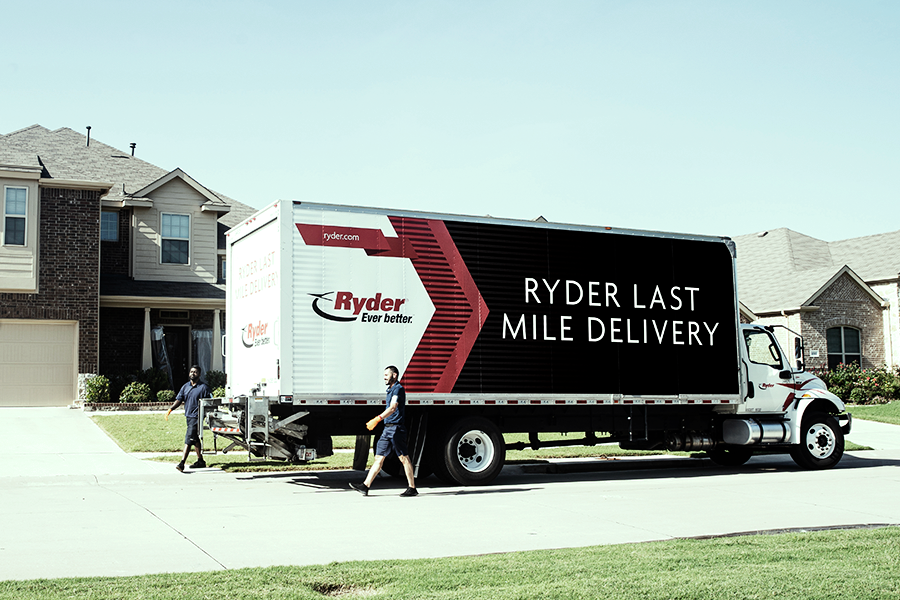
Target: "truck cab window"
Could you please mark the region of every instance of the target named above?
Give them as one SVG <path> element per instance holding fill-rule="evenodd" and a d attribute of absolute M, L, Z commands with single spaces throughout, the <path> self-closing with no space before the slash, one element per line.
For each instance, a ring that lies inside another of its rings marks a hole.
<path fill-rule="evenodd" d="M 782 369 L 782 360 L 777 346 L 772 339 L 766 332 L 749 330 L 744 332 L 745 341 L 748 349 L 748 356 L 751 362 L 767 365 L 775 369 Z"/>

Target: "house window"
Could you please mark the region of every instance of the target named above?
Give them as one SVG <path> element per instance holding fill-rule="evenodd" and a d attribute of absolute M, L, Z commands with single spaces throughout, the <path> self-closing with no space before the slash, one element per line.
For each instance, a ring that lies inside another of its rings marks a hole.
<path fill-rule="evenodd" d="M 834 328 L 829 328 L 826 333 L 828 357 L 828 369 L 835 369 L 841 363 L 848 364 L 852 363 L 861 364 L 861 338 L 859 330 L 851 327 L 836 327 Z"/>
<path fill-rule="evenodd" d="M 27 198 L 27 188 L 5 187 L 4 212 L 4 245 L 15 245 L 24 246 L 26 243 L 26 220 Z"/>
<path fill-rule="evenodd" d="M 227 262 L 224 258 L 221 263 L 221 279 L 222 281 L 226 281 L 226 272 L 227 274 L 226 266 Z"/>
<path fill-rule="evenodd" d="M 189 264 L 190 226 L 190 215 L 184 215 L 163 213 L 161 229 L 161 262 L 172 264 Z"/>
<path fill-rule="evenodd" d="M 105 212 L 101 212 L 101 232 L 100 237 L 101 241 L 110 241 L 114 242 L 118 241 L 118 218 L 119 216 L 117 212 L 103 211 Z"/>

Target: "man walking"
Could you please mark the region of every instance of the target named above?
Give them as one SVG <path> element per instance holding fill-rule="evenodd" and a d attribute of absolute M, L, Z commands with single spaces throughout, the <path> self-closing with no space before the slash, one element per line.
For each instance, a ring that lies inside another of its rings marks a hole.
<path fill-rule="evenodd" d="M 412 463 L 408 455 L 407 444 L 407 433 L 404 421 L 406 396 L 405 391 L 399 382 L 399 370 L 394 366 L 388 366 L 384 372 L 384 381 L 387 387 L 386 400 L 386 410 L 365 424 L 368 430 L 373 430 L 379 422 L 384 421 L 384 430 L 377 443 L 374 462 L 363 484 L 350 483 L 351 488 L 366 496 L 375 478 L 381 470 L 385 459 L 392 451 L 397 455 L 403 467 L 409 487 L 399 496 L 410 497 L 418 495 L 415 485 Z"/>
<path fill-rule="evenodd" d="M 205 468 L 206 464 L 202 455 L 202 449 L 199 434 L 199 401 L 203 398 L 210 398 L 211 394 L 207 385 L 200 380 L 201 368 L 195 364 L 190 370 L 188 382 L 184 384 L 176 396 L 175 401 L 166 414 L 165 419 L 184 402 L 187 427 L 185 437 L 185 444 L 182 459 L 176 466 L 177 471 L 183 472 L 192 446 L 195 448 L 198 459 L 195 463 L 191 464 L 189 468 Z"/>

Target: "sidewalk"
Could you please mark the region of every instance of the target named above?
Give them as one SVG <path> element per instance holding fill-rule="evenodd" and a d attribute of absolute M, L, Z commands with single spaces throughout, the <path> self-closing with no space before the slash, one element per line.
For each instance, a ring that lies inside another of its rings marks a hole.
<path fill-rule="evenodd" d="M 877 422 L 854 419 L 851 428 L 851 432 L 847 437 L 848 440 L 860 445 L 868 446 L 876 450 L 900 450 L 900 426 Z"/>

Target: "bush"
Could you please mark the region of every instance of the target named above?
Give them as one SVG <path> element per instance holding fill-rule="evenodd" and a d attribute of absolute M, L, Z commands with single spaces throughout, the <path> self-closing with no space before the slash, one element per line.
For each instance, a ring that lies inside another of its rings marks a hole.
<path fill-rule="evenodd" d="M 120 396 L 120 402 L 131 403 L 143 403 L 150 402 L 152 398 L 150 387 L 148 384 L 139 382 L 133 382 L 126 386 Z"/>
<path fill-rule="evenodd" d="M 166 403 L 173 403 L 176 395 L 174 391 L 166 389 L 167 390 L 161 390 L 156 394 L 157 402 Z"/>
<path fill-rule="evenodd" d="M 209 387 L 214 390 L 220 388 L 224 388 L 228 378 L 224 372 L 216 370 L 211 370 L 206 375 L 204 379 Z"/>
<path fill-rule="evenodd" d="M 884 404 L 896 399 L 900 398 L 900 376 L 896 370 L 890 370 L 886 366 L 864 369 L 855 363 L 847 364 L 841 363 L 833 370 L 825 369 L 813 372 L 824 381 L 830 391 L 839 397 L 845 402 L 864 405 L 871 404 Z"/>
<path fill-rule="evenodd" d="M 100 375 L 85 380 L 86 396 L 87 402 L 110 402 L 110 382 L 108 378 L 101 375 Z"/>
<path fill-rule="evenodd" d="M 134 374 L 132 380 L 136 382 L 147 384 L 149 386 L 151 397 L 157 396 L 158 392 L 169 388 L 169 383 L 168 374 L 163 370 L 152 368 L 138 371 Z"/>
<path fill-rule="evenodd" d="M 225 388 L 223 387 L 218 387 L 212 390 L 212 397 L 217 398 L 221 398 L 225 397 Z"/>

